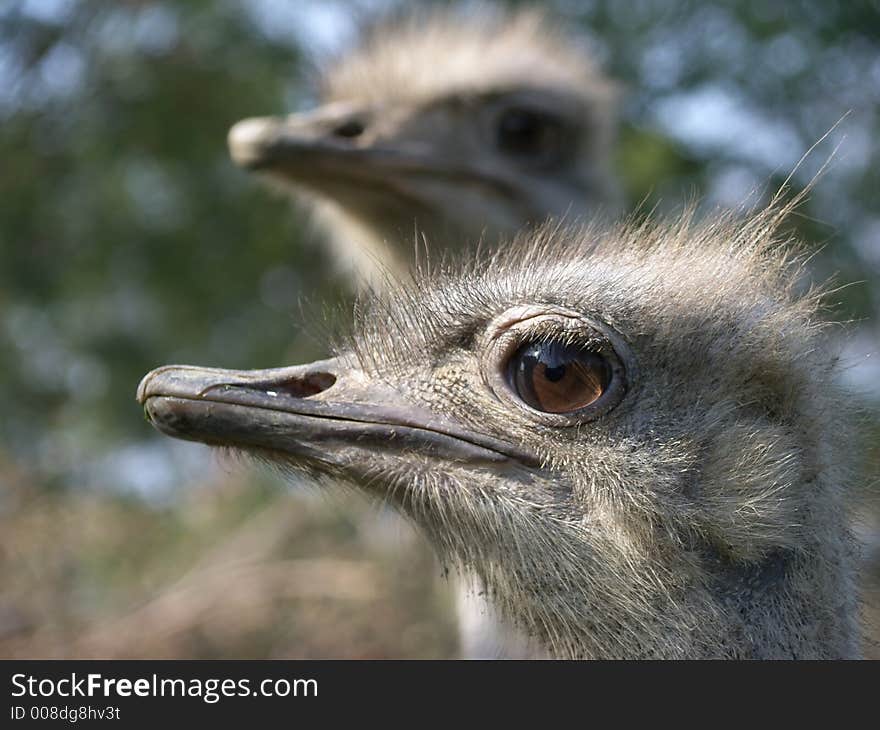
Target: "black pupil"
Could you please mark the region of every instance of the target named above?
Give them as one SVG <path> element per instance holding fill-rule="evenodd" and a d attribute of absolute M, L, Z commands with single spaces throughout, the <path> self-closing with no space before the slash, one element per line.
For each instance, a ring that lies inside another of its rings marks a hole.
<path fill-rule="evenodd" d="M 541 115 L 527 110 L 511 110 L 504 114 L 499 122 L 498 133 L 498 142 L 501 149 L 507 152 L 517 154 L 534 154 L 542 151 L 545 141 L 545 129 L 547 125 Z"/>
<path fill-rule="evenodd" d="M 545 365 L 544 373 L 544 377 L 551 382 L 559 382 L 564 376 L 567 368 L 563 365 L 553 367 Z"/>

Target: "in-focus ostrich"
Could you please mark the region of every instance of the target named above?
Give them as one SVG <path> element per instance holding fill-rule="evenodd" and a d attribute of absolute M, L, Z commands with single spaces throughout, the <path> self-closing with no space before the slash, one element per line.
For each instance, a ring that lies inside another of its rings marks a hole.
<path fill-rule="evenodd" d="M 236 163 L 288 185 L 300 200 L 309 201 L 333 249 L 335 262 L 350 274 L 352 283 L 383 287 L 386 273 L 403 276 L 415 262 L 422 234 L 435 255 L 449 254 L 478 239 L 490 242 L 545 220 L 550 215 L 584 218 L 616 208 L 616 187 L 609 160 L 614 128 L 613 89 L 578 42 L 531 8 L 508 14 L 488 5 L 417 12 L 378 24 L 365 33 L 360 46 L 328 68 L 321 78 L 321 107 L 305 114 L 243 120 L 229 134 L 230 151 Z M 520 656 L 530 650 L 514 637 L 501 635 L 476 583 L 456 586 L 462 650 L 465 656 L 495 656 L 501 648 Z"/>
<path fill-rule="evenodd" d="M 422 276 L 362 307 L 352 334 L 333 359 L 296 367 L 242 372 L 184 366 L 163 366 L 144 377 L 137 396 L 152 424 L 170 436 L 237 448 L 311 478 L 343 481 L 393 504 L 422 529 L 443 560 L 479 575 L 499 613 L 555 657 L 695 658 L 699 657 L 808 658 L 852 657 L 858 655 L 852 548 L 846 512 L 850 479 L 846 398 L 835 385 L 834 358 L 826 349 L 815 294 L 798 293 L 799 265 L 776 236 L 784 211 L 770 210 L 741 222 L 719 217 L 710 223 L 632 224 L 607 231 L 544 227 L 467 266 Z"/>
<path fill-rule="evenodd" d="M 613 126 L 613 90 L 581 47 L 531 9 L 507 15 L 485 5 L 468 11 L 458 8 L 412 13 L 402 19 L 382 22 L 366 33 L 360 46 L 328 68 L 321 78 L 320 107 L 304 114 L 248 119 L 237 123 L 229 133 L 230 154 L 239 165 L 290 185 L 297 198 L 311 203 L 333 246 L 336 261 L 362 283 L 380 284 L 386 270 L 403 275 L 416 258 L 416 232 L 424 234 L 433 250 L 460 249 L 464 243 L 484 239 L 490 242 L 545 220 L 550 215 L 586 216 L 615 207 L 615 187 L 609 161 Z"/>

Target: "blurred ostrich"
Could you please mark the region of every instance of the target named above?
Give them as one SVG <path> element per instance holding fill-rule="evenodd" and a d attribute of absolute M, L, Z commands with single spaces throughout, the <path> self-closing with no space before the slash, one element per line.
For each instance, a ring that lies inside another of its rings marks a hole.
<path fill-rule="evenodd" d="M 547 228 L 525 235 L 475 264 L 407 283 L 362 310 L 353 335 L 335 358 L 298 367 L 240 372 L 182 366 L 161 367 L 144 377 L 137 395 L 153 425 L 172 436 L 243 449 L 310 478 L 333 477 L 394 504 L 423 530 L 442 558 L 480 576 L 498 613 L 552 656 L 620 658 L 832 658 L 858 655 L 852 550 L 847 518 L 851 449 L 847 448 L 849 402 L 835 385 L 835 367 L 817 318 L 818 296 L 797 293 L 798 265 L 776 239 L 783 211 L 770 210 L 740 223 L 724 217 L 698 226 L 686 218 L 668 225 L 640 224 L 600 231 Z"/>
<path fill-rule="evenodd" d="M 615 206 L 616 195 L 609 157 L 613 127 L 613 90 L 578 44 L 531 9 L 507 15 L 483 5 L 469 11 L 458 8 L 419 12 L 379 24 L 366 33 L 360 47 L 326 70 L 321 80 L 321 106 L 313 111 L 289 116 L 246 119 L 233 126 L 229 134 L 230 153 L 237 164 L 288 184 L 299 199 L 310 203 L 334 245 L 334 257 L 357 281 L 376 284 L 388 270 L 400 276 L 414 263 L 416 231 L 424 233 L 433 251 L 460 250 L 464 243 L 508 235 L 553 215 L 586 216 Z"/>

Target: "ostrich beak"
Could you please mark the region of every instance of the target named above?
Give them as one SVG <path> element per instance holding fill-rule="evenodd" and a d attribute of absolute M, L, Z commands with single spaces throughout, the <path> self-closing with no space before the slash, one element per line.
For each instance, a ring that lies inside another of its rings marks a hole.
<path fill-rule="evenodd" d="M 403 199 L 417 200 L 420 181 L 487 188 L 504 197 L 519 200 L 521 193 L 515 181 L 490 161 L 451 161 L 429 142 L 401 142 L 393 139 L 369 140 L 362 134 L 365 114 L 362 110 L 343 103 L 334 103 L 307 113 L 278 117 L 258 117 L 245 119 L 235 124 L 228 133 L 228 144 L 231 157 L 236 164 L 250 171 L 266 173 L 325 193 L 338 192 L 340 184 L 362 194 L 367 187 L 385 190 Z"/>
<path fill-rule="evenodd" d="M 351 462 L 350 448 L 389 453 L 420 452 L 468 463 L 518 462 L 534 466 L 536 457 L 511 444 L 466 428 L 462 424 L 408 402 L 403 394 L 384 384 L 375 383 L 360 370 L 337 358 L 306 365 L 265 370 L 237 371 L 172 365 L 159 368 L 144 376 L 136 395 L 152 425 L 169 436 L 211 444 L 285 453 L 288 458 L 316 465 L 346 466 Z"/>

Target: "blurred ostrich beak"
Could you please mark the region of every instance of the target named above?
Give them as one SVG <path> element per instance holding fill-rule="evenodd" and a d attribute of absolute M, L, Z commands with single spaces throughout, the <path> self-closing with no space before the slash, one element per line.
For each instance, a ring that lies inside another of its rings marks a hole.
<path fill-rule="evenodd" d="M 368 111 L 338 101 L 309 112 L 281 117 L 258 117 L 245 119 L 235 124 L 228 133 L 228 144 L 231 157 L 238 166 L 254 172 L 267 173 L 282 180 L 342 199 L 348 199 L 344 190 L 362 197 L 369 189 L 391 194 L 396 198 L 414 205 L 424 204 L 435 205 L 444 210 L 444 202 L 436 200 L 435 184 L 464 185 L 490 190 L 506 199 L 519 200 L 522 194 L 518 183 L 489 159 L 453 160 L 429 141 L 400 140 L 387 133 L 380 139 L 366 128 L 367 120 L 379 113 L 375 110 Z"/>
<path fill-rule="evenodd" d="M 337 358 L 300 366 L 264 370 L 238 371 L 172 365 L 156 369 L 143 378 L 137 392 L 137 401 L 143 405 L 147 419 L 159 430 L 169 436 L 216 445 L 282 452 L 292 459 L 318 468 L 331 466 L 356 469 L 361 459 L 352 457 L 352 451 L 390 453 L 417 452 L 472 464 L 519 462 L 533 465 L 534 458 L 516 447 L 488 435 L 477 433 L 450 419 L 409 403 L 399 391 L 370 380 L 361 370 Z"/>
<path fill-rule="evenodd" d="M 282 117 L 264 117 L 248 118 L 237 123 L 229 130 L 228 143 L 231 156 L 236 164 L 247 170 L 269 173 L 287 181 L 321 189 L 323 184 L 346 182 L 353 184 L 382 182 L 392 185 L 395 172 L 405 172 L 406 168 L 425 168 L 428 162 L 424 157 L 405 153 L 388 144 L 377 145 L 363 138 L 364 125 L 362 112 L 345 104 L 331 104 L 310 112 Z"/>

